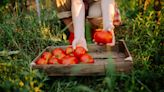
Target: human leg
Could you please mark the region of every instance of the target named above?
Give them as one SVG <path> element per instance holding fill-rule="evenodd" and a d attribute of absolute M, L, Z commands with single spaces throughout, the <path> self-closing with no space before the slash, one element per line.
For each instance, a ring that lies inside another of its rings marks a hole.
<path fill-rule="evenodd" d="M 113 22 L 115 10 L 114 8 L 115 2 L 115 0 L 101 0 L 102 15 L 103 23 L 103 29 L 106 30 L 113 30 L 114 28 Z"/>

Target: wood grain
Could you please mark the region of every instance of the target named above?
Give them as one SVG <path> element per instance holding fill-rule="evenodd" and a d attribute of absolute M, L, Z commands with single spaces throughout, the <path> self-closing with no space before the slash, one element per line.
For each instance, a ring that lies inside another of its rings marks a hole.
<path fill-rule="evenodd" d="M 88 53 L 94 58 L 95 62 L 94 64 L 82 64 L 66 65 L 62 65 L 58 64 L 54 65 L 36 65 L 35 62 L 41 55 L 44 51 L 51 51 L 55 48 L 62 48 L 64 49 L 69 46 L 49 46 L 45 49 L 32 61 L 31 65 L 33 69 L 37 69 L 42 70 L 47 73 L 48 76 L 96 76 L 105 75 L 108 70 L 110 70 L 111 67 L 114 67 L 117 73 L 118 72 L 130 72 L 130 71 L 133 67 L 133 62 L 130 60 L 125 60 L 125 58 L 130 57 L 131 57 L 130 52 L 129 52 L 127 47 L 124 41 L 122 40 L 118 42 L 117 42 L 115 46 L 114 47 L 106 46 L 101 46 L 93 44 L 89 44 L 88 47 L 89 51 Z"/>

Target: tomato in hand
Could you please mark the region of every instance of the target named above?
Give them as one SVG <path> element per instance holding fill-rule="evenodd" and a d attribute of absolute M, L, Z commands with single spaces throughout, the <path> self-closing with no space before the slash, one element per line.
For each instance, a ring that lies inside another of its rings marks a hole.
<path fill-rule="evenodd" d="M 73 50 L 72 46 L 70 46 L 66 48 L 65 52 L 67 55 L 72 54 L 74 50 Z"/>
<path fill-rule="evenodd" d="M 78 48 L 77 46 L 75 50 L 74 51 L 74 56 L 78 57 L 78 58 L 82 56 L 82 55 L 86 53 L 86 52 L 85 48 L 84 48 L 80 46 Z"/>
<path fill-rule="evenodd" d="M 36 64 L 42 65 L 43 64 L 47 64 L 46 60 L 43 58 L 39 58 L 36 62 Z"/>
<path fill-rule="evenodd" d="M 95 42 L 100 43 L 111 43 L 112 41 L 112 35 L 110 31 L 105 31 L 101 30 L 103 31 L 96 31 L 94 34 L 94 38 Z"/>
<path fill-rule="evenodd" d="M 62 60 L 62 64 L 68 65 L 73 64 L 77 64 L 78 63 L 78 59 L 76 57 L 67 55 L 68 56 L 65 56 Z"/>
<path fill-rule="evenodd" d="M 90 63 L 94 63 L 94 60 L 91 55 L 90 55 L 86 53 L 87 54 L 82 55 L 80 58 L 80 62 L 85 64 Z"/>
<path fill-rule="evenodd" d="M 61 59 L 65 56 L 64 50 L 60 48 L 57 48 L 53 50 L 52 53 L 56 58 Z"/>
<path fill-rule="evenodd" d="M 53 56 L 53 57 L 50 58 L 48 62 L 48 64 L 61 64 L 60 60 Z"/>

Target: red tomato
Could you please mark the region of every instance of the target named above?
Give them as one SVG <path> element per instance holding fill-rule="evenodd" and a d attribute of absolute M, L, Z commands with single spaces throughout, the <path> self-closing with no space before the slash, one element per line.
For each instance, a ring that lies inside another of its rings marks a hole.
<path fill-rule="evenodd" d="M 67 47 L 65 51 L 66 54 L 69 55 L 67 54 L 72 54 L 74 50 L 73 50 L 72 46 L 68 47 Z"/>
<path fill-rule="evenodd" d="M 65 53 L 61 53 L 59 57 L 57 58 L 61 60 L 62 58 L 66 56 L 66 54 Z"/>
<path fill-rule="evenodd" d="M 61 63 L 60 60 L 55 57 L 51 57 L 48 62 L 48 64 L 60 64 Z"/>
<path fill-rule="evenodd" d="M 56 58 L 61 59 L 65 56 L 64 50 L 60 48 L 57 48 L 53 50 L 52 53 Z"/>
<path fill-rule="evenodd" d="M 62 64 L 68 65 L 73 64 L 77 64 L 78 63 L 78 59 L 76 57 L 67 55 L 68 56 L 65 56 L 62 60 Z"/>
<path fill-rule="evenodd" d="M 111 43 L 112 41 L 112 36 L 111 32 L 107 31 L 96 31 L 94 34 L 94 38 L 95 42 L 102 43 Z"/>
<path fill-rule="evenodd" d="M 47 64 L 46 60 L 43 58 L 39 58 L 36 62 L 36 64 L 42 64 L 40 65 L 44 64 Z"/>
<path fill-rule="evenodd" d="M 53 55 L 51 53 L 46 51 L 45 53 L 44 51 L 41 57 L 45 59 L 46 61 Z"/>
<path fill-rule="evenodd" d="M 81 47 L 76 47 L 76 49 L 74 51 L 74 55 L 79 58 L 80 57 L 84 54 L 86 53 L 86 52 L 85 48 Z"/>
<path fill-rule="evenodd" d="M 90 55 L 86 53 L 87 54 L 82 55 L 80 58 L 80 62 L 83 63 L 94 63 L 94 60 L 91 55 Z"/>

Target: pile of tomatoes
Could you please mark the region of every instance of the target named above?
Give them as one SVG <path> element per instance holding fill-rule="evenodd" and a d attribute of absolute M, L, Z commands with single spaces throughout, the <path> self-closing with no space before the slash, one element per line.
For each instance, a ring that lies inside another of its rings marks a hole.
<path fill-rule="evenodd" d="M 92 56 L 88 54 L 86 50 L 82 47 L 76 47 L 75 51 L 72 47 L 73 46 L 70 46 L 65 49 L 65 50 L 61 48 L 56 48 L 54 49 L 50 52 L 46 51 L 42 53 L 41 57 L 39 57 L 39 58 L 35 63 L 40 65 L 45 64 L 66 64 L 64 65 L 76 64 L 80 63 L 89 64 L 94 63 L 94 60 Z"/>

